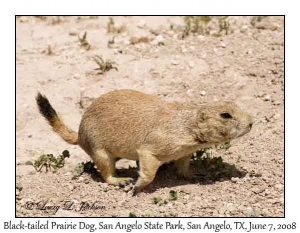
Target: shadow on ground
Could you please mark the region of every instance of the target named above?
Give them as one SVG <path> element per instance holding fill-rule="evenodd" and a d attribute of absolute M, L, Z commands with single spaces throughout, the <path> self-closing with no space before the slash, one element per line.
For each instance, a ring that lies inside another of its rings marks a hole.
<path fill-rule="evenodd" d="M 248 172 L 245 170 L 241 170 L 237 168 L 234 164 L 230 164 L 223 161 L 221 157 L 215 157 L 213 158 L 207 158 L 195 160 L 191 160 L 191 169 L 193 170 L 194 178 L 192 183 L 198 183 L 201 185 L 210 185 L 216 182 L 221 182 L 229 180 L 233 177 L 244 178 Z M 168 163 L 161 166 L 158 171 L 156 175 L 155 179 L 146 189 L 145 187 L 145 192 L 150 193 L 154 192 L 156 189 L 164 187 L 176 187 L 176 186 L 189 184 L 192 182 L 183 179 L 179 179 L 176 174 L 176 170 L 172 163 Z M 117 169 L 117 175 L 121 177 L 131 177 L 136 180 L 138 177 L 138 167 L 131 168 L 127 169 Z M 84 172 L 88 173 L 95 182 L 105 182 L 102 178 L 98 171 L 94 167 L 90 170 Z"/>

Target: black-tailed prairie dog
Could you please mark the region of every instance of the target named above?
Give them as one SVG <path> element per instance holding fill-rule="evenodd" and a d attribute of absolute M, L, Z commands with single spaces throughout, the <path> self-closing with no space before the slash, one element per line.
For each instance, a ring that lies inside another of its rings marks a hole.
<path fill-rule="evenodd" d="M 90 155 L 106 182 L 113 185 L 126 185 L 134 180 L 129 177 L 116 177 L 115 172 L 115 161 L 119 158 L 138 160 L 140 165 L 139 177 L 134 186 L 134 193 L 138 192 L 144 187 L 152 182 L 158 169 L 163 163 L 175 160 L 175 165 L 178 169 L 178 174 L 186 179 L 190 177 L 189 161 L 193 153 L 200 149 L 232 140 L 249 132 L 253 123 L 251 116 L 239 108 L 232 102 L 218 102 L 200 105 L 192 105 L 181 103 L 168 103 L 157 97 L 133 90 L 116 90 L 103 95 L 94 101 L 84 114 L 80 124 L 78 133 L 68 128 L 50 104 L 47 98 L 38 93 L 36 99 L 41 114 L 48 120 L 54 131 L 70 144 L 78 144 L 86 153 Z"/>

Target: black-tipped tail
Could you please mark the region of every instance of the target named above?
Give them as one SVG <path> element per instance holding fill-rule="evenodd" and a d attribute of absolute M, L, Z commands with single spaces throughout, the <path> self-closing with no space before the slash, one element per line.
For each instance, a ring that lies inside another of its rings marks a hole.
<path fill-rule="evenodd" d="M 70 129 L 64 124 L 63 120 L 59 117 L 47 98 L 39 93 L 38 93 L 36 97 L 37 104 L 40 112 L 42 114 L 52 127 L 53 130 L 59 135 L 67 142 L 71 144 L 76 145 L 78 140 L 78 133 Z"/>
<path fill-rule="evenodd" d="M 36 97 L 37 104 L 40 112 L 47 120 L 51 122 L 52 121 L 56 118 L 58 117 L 57 113 L 51 105 L 49 101 L 46 97 L 41 95 L 42 94 L 38 92 L 38 93 Z"/>

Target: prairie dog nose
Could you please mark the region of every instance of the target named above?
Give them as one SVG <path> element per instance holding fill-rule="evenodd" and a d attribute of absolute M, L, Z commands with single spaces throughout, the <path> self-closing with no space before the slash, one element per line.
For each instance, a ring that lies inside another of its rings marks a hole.
<path fill-rule="evenodd" d="M 249 125 L 249 128 L 252 129 L 253 124 L 252 121 Z"/>

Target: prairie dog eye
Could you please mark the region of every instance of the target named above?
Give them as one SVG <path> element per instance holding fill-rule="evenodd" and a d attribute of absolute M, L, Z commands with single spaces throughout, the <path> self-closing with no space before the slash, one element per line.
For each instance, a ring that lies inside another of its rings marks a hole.
<path fill-rule="evenodd" d="M 229 114 L 230 113 L 225 112 L 221 113 L 220 116 L 224 119 L 229 119 L 233 117 Z"/>

